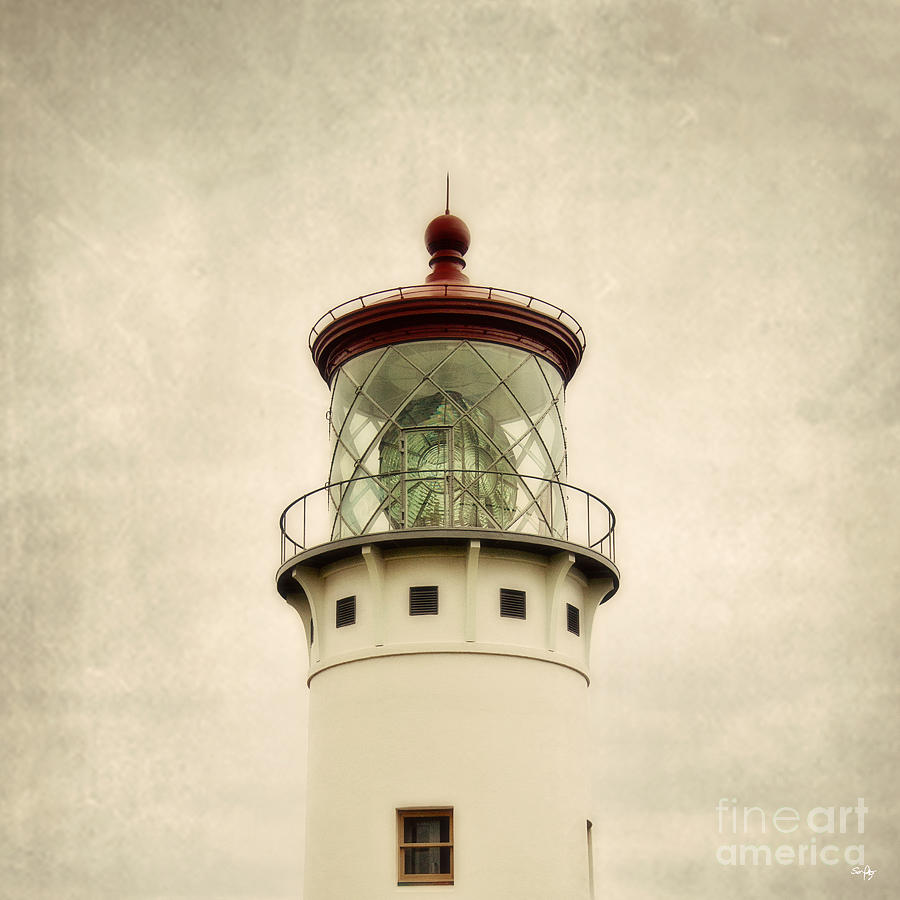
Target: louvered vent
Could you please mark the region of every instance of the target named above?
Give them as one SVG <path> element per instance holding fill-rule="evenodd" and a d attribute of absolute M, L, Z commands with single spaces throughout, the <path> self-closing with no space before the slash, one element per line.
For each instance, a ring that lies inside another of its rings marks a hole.
<path fill-rule="evenodd" d="M 524 591 L 502 588 L 500 591 L 500 613 L 501 617 L 508 617 L 522 619 L 526 619 L 526 595 Z"/>
<path fill-rule="evenodd" d="M 429 615 L 438 615 L 438 586 L 417 586 L 409 588 L 409 613 L 412 616 Z"/>
<path fill-rule="evenodd" d="M 338 628 L 355 624 L 356 620 L 356 597 L 352 596 L 341 599 L 336 602 L 336 626 Z"/>
<path fill-rule="evenodd" d="M 567 630 L 577 636 L 580 636 L 580 610 L 576 607 L 570 604 L 567 604 Z"/>

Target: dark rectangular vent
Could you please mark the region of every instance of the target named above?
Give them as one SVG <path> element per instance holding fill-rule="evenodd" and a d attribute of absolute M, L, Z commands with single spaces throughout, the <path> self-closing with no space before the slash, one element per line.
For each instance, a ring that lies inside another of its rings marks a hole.
<path fill-rule="evenodd" d="M 356 620 L 356 596 L 351 596 L 336 601 L 336 627 L 343 627 L 355 624 Z"/>
<path fill-rule="evenodd" d="M 409 613 L 412 616 L 429 615 L 438 615 L 438 586 L 417 586 L 409 588 Z"/>
<path fill-rule="evenodd" d="M 500 589 L 500 616 L 507 617 L 522 619 L 526 619 L 526 595 L 524 591 L 503 588 L 505 589 Z"/>
<path fill-rule="evenodd" d="M 577 636 L 580 636 L 580 610 L 576 607 L 570 604 L 567 604 L 567 630 Z"/>

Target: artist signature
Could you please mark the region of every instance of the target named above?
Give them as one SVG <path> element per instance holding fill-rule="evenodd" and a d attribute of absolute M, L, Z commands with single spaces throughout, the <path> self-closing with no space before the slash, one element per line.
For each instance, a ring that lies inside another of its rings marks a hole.
<path fill-rule="evenodd" d="M 850 875 L 858 875 L 862 876 L 863 880 L 870 880 L 873 878 L 877 871 L 867 864 L 863 867 L 855 866 L 851 869 Z"/>

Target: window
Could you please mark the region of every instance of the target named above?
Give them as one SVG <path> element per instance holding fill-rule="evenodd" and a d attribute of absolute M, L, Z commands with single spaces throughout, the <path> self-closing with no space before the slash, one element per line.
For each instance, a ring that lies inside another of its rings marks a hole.
<path fill-rule="evenodd" d="M 577 636 L 580 636 L 580 610 L 576 607 L 570 604 L 567 604 L 567 630 Z"/>
<path fill-rule="evenodd" d="M 409 588 L 409 616 L 432 615 L 438 615 L 438 586 L 418 586 Z"/>
<path fill-rule="evenodd" d="M 314 641 L 314 622 L 312 618 L 310 618 L 309 639 L 311 646 Z"/>
<path fill-rule="evenodd" d="M 356 620 L 356 596 L 351 596 L 336 601 L 336 627 L 339 628 L 355 624 Z"/>
<path fill-rule="evenodd" d="M 431 808 L 398 810 L 398 846 L 399 852 L 398 885 L 427 884 L 453 884 L 453 808 Z"/>
<path fill-rule="evenodd" d="M 502 588 L 500 591 L 500 613 L 501 617 L 508 617 L 522 619 L 526 619 L 526 595 L 524 591 Z"/>

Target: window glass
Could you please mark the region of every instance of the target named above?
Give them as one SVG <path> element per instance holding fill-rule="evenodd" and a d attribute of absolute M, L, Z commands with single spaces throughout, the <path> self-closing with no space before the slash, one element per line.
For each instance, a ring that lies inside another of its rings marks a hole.
<path fill-rule="evenodd" d="M 552 477 L 554 467 L 544 445 L 537 432 L 533 431 L 528 432 L 512 450 L 513 465 L 516 471 L 523 475 L 534 476 L 541 478 Z M 541 485 L 528 479 L 528 487 L 533 491 L 539 490 Z"/>
<path fill-rule="evenodd" d="M 349 360 L 341 365 L 340 370 L 348 376 L 355 386 L 359 386 L 363 384 L 374 367 L 386 351 L 383 349 L 378 349 L 361 355 Z"/>
<path fill-rule="evenodd" d="M 433 848 L 410 848 L 406 850 L 405 855 L 406 868 L 404 874 L 450 874 L 450 847 L 435 847 Z"/>
<path fill-rule="evenodd" d="M 392 348 L 388 348 L 363 388 L 363 393 L 377 406 L 383 417 L 393 417 L 398 409 L 415 390 L 422 380 L 422 374 L 401 355 Z"/>
<path fill-rule="evenodd" d="M 356 466 L 356 461 L 353 455 L 344 447 L 343 443 L 338 443 L 332 462 L 330 480 L 332 483 L 339 482 L 349 479 L 353 476 Z"/>
<path fill-rule="evenodd" d="M 522 364 L 525 352 L 506 346 L 479 342 L 475 346 L 478 353 L 497 374 L 501 379 L 506 378 L 511 372 Z"/>
<path fill-rule="evenodd" d="M 544 375 L 538 365 L 536 356 L 529 356 L 527 362 L 508 377 L 505 382 L 511 393 L 525 409 L 529 416 L 534 421 L 539 417 L 551 402 L 553 396 Z"/>
<path fill-rule="evenodd" d="M 379 417 L 365 411 L 362 404 L 357 402 L 352 407 L 341 430 L 339 439 L 356 459 L 360 458 L 378 434 L 379 428 L 383 420 Z"/>
<path fill-rule="evenodd" d="M 558 396 L 562 394 L 564 389 L 564 385 L 562 375 L 556 367 L 548 361 L 541 357 L 537 357 L 537 362 L 547 380 L 553 394 Z"/>
<path fill-rule="evenodd" d="M 424 341 L 395 345 L 393 349 L 423 374 L 427 374 L 432 371 L 446 358 L 448 354 L 460 342 L 438 341 Z"/>
<path fill-rule="evenodd" d="M 338 432 L 355 397 L 357 389 L 342 370 L 339 370 L 334 385 L 329 418 L 333 429 Z"/>
<path fill-rule="evenodd" d="M 445 392 L 458 394 L 464 401 L 466 406 L 473 406 L 499 383 L 498 377 L 468 343 L 462 342 L 437 369 L 430 378 Z"/>
<path fill-rule="evenodd" d="M 342 491 L 340 501 L 335 513 L 335 528 L 332 533 L 341 537 L 357 535 L 371 532 L 370 522 L 382 507 L 387 494 L 379 479 L 371 478 L 363 478 L 346 485 Z"/>
<path fill-rule="evenodd" d="M 501 384 L 479 401 L 478 407 L 490 416 L 492 420 L 502 425 L 515 422 L 524 422 L 530 426 L 527 418 L 523 413 L 522 409 L 508 389 Z"/>
<path fill-rule="evenodd" d="M 562 422 L 556 406 L 554 404 L 538 424 L 538 431 L 546 448 L 549 452 L 554 469 L 560 471 L 564 462 L 565 452 L 565 443 Z"/>

